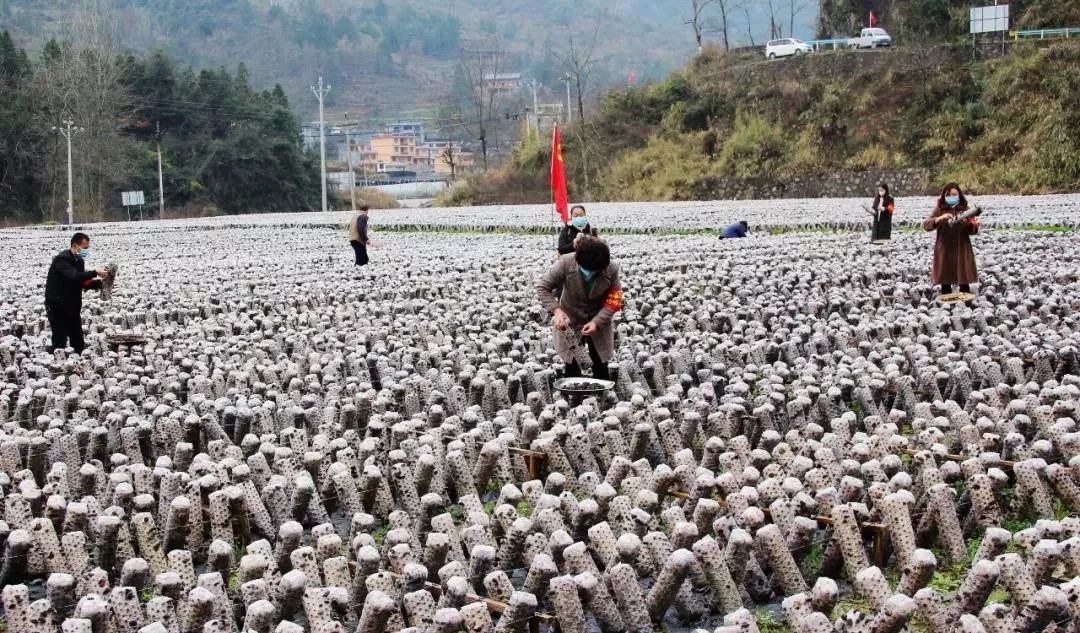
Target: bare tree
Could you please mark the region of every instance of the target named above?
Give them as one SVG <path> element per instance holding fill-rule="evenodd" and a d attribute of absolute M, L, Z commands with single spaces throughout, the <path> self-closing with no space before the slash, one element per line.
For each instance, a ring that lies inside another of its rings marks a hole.
<path fill-rule="evenodd" d="M 805 0 L 788 0 L 789 6 L 789 37 L 793 37 L 795 34 L 795 22 L 796 16 L 803 12 L 807 8 L 807 4 Z"/>
<path fill-rule="evenodd" d="M 685 22 L 692 27 L 699 54 L 702 52 L 704 36 L 708 27 L 708 19 L 706 12 L 708 7 L 716 2 L 716 0 L 690 0 L 691 6 L 691 17 Z"/>
<path fill-rule="evenodd" d="M 753 29 L 753 22 L 751 18 L 748 4 L 743 4 L 742 6 L 745 16 L 749 42 L 751 47 L 756 46 L 754 38 Z"/>
<path fill-rule="evenodd" d="M 461 109 L 463 122 L 461 127 L 480 144 L 484 172 L 488 169 L 488 150 L 494 132 L 496 121 L 495 115 L 500 103 L 502 91 L 497 88 L 496 79 L 501 69 L 502 61 L 502 54 L 497 40 L 493 40 L 488 45 L 472 51 L 463 51 L 460 67 L 468 87 Z"/>
<path fill-rule="evenodd" d="M 457 144 L 458 132 L 462 126 L 462 119 L 460 110 L 448 118 L 446 125 L 439 129 L 445 133 L 441 135 L 448 138 L 447 147 L 442 150 L 439 155 L 439 160 L 450 169 L 450 181 L 456 180 L 460 159 L 457 152 L 458 148 Z"/>
<path fill-rule="evenodd" d="M 777 39 L 783 36 L 782 25 L 777 18 L 776 7 L 773 0 L 767 0 L 767 3 L 769 11 L 770 33 L 770 39 Z"/>
<path fill-rule="evenodd" d="M 103 218 L 114 193 L 127 183 L 134 171 L 135 143 L 121 131 L 132 120 L 133 100 L 123 83 L 124 71 L 116 38 L 116 16 L 107 0 L 85 0 L 76 9 L 62 46 L 47 48 L 40 77 L 38 98 L 43 107 L 43 124 L 59 125 L 62 119 L 69 118 L 85 130 L 73 142 L 76 194 L 80 217 Z M 66 196 L 63 170 L 55 168 L 65 161 L 66 145 L 57 143 L 46 180 L 51 180 L 50 211 L 60 208 Z"/>
<path fill-rule="evenodd" d="M 698 48 L 698 53 L 702 53 L 705 34 L 716 32 L 721 34 L 725 51 L 730 50 L 730 19 L 732 14 L 744 5 L 743 0 L 691 0 L 691 18 L 685 22 L 692 26 Z M 707 9 L 711 6 L 715 7 L 719 17 L 719 25 L 714 16 L 706 15 Z"/>
<path fill-rule="evenodd" d="M 450 169 L 450 180 L 453 181 L 456 179 L 456 172 L 458 160 L 455 150 L 455 146 L 452 140 L 443 151 L 439 154 L 439 160 Z"/>
<path fill-rule="evenodd" d="M 587 134 L 588 122 L 584 111 L 585 93 L 595 60 L 594 55 L 600 27 L 606 17 L 606 12 L 596 16 L 592 32 L 585 45 L 571 32 L 568 36 L 565 51 L 552 51 L 553 55 L 558 59 L 570 74 L 575 85 L 578 114 L 576 130 L 581 151 L 583 181 L 584 189 L 587 196 L 590 189 L 589 164 L 589 155 L 590 147 Z"/>
<path fill-rule="evenodd" d="M 730 43 L 729 36 L 730 32 L 729 23 L 729 16 L 745 4 L 740 0 L 715 0 L 716 6 L 719 12 L 720 22 L 718 31 L 722 34 L 722 39 L 725 51 L 730 50 Z"/>

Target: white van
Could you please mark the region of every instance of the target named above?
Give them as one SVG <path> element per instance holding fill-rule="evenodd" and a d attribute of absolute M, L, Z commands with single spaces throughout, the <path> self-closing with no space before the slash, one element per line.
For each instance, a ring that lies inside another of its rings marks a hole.
<path fill-rule="evenodd" d="M 774 59 L 780 57 L 797 56 L 812 52 L 812 47 L 804 42 L 800 40 L 792 38 L 786 38 L 769 41 L 766 47 L 766 59 Z"/>
<path fill-rule="evenodd" d="M 864 28 L 858 37 L 849 39 L 849 45 L 851 49 L 858 49 L 887 47 L 891 46 L 891 37 L 883 28 Z"/>

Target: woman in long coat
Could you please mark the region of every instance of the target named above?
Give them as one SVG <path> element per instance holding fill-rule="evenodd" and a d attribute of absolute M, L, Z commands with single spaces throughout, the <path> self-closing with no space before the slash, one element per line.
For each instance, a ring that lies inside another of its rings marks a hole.
<path fill-rule="evenodd" d="M 593 377 L 605 380 L 609 378 L 608 365 L 614 355 L 614 316 L 622 307 L 622 289 L 620 284 L 618 266 L 610 261 L 610 254 L 607 244 L 592 236 L 583 236 L 578 239 L 575 252 L 560 256 L 556 262 L 536 284 L 537 295 L 541 304 L 554 318 L 555 349 L 564 364 L 566 377 L 577 377 L 582 375 L 577 355 L 582 345 L 586 345 L 593 368 Z M 561 289 L 561 296 L 555 297 L 556 289 Z"/>
<path fill-rule="evenodd" d="M 950 183 L 942 189 L 933 212 L 923 221 L 923 228 L 927 231 L 937 231 L 931 270 L 931 283 L 941 285 L 941 294 L 950 294 L 954 284 L 958 284 L 960 292 L 970 293 L 970 284 L 977 282 L 977 268 L 970 237 L 979 232 L 979 222 L 976 217 L 957 222 L 951 221 L 958 215 L 969 210 L 968 202 L 957 183 Z"/>
<path fill-rule="evenodd" d="M 895 210 L 895 202 L 889 190 L 888 186 L 884 183 L 880 183 L 878 187 L 878 192 L 872 204 L 875 221 L 872 231 L 872 240 L 889 240 L 891 237 L 892 225 L 892 217 Z"/>

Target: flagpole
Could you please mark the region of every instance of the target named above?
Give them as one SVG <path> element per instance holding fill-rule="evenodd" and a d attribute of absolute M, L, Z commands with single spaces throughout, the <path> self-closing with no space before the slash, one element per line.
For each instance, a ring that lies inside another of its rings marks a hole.
<path fill-rule="evenodd" d="M 550 186 L 551 210 L 551 225 L 554 230 L 554 241 L 556 252 L 558 252 L 558 237 L 559 231 L 555 221 L 556 211 L 556 207 L 554 186 Z M 554 143 L 555 136 L 557 135 L 558 123 L 556 120 L 553 125 L 553 133 L 552 150 L 553 154 L 549 169 L 553 176 L 554 162 L 555 158 L 554 153 L 557 149 Z M 552 177 L 549 174 L 549 184 L 551 184 Z"/>

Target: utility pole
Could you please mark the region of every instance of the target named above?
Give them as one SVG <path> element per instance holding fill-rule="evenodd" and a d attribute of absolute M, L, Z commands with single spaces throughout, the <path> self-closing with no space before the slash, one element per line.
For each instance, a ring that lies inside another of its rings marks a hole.
<path fill-rule="evenodd" d="M 320 145 L 321 189 L 321 207 L 323 212 L 327 212 L 326 166 L 325 165 L 325 132 L 324 109 L 324 97 L 331 91 L 331 86 L 328 84 L 324 86 L 322 77 L 320 75 L 317 86 L 311 86 L 312 91 L 318 101 L 319 105 Z"/>
<path fill-rule="evenodd" d="M 563 80 L 566 84 L 567 100 L 567 112 L 566 121 L 568 125 L 572 120 L 571 93 L 571 83 L 572 75 L 568 71 L 563 78 Z"/>
<path fill-rule="evenodd" d="M 164 204 L 163 181 L 162 156 L 161 149 L 161 134 L 159 122 L 155 122 L 155 134 L 157 149 L 158 178 L 159 182 L 159 219 L 164 219 Z"/>
<path fill-rule="evenodd" d="M 352 211 L 356 211 L 355 183 L 352 159 L 352 150 L 350 138 L 350 128 L 349 117 L 347 111 L 345 114 L 345 130 L 346 148 L 347 162 L 349 178 L 350 198 Z"/>
<path fill-rule="evenodd" d="M 538 99 L 537 95 L 538 83 L 534 78 L 531 83 L 533 102 L 533 108 L 532 112 L 533 118 L 533 126 L 536 131 L 537 136 L 539 139 L 539 120 Z"/>
<path fill-rule="evenodd" d="M 64 127 L 59 127 L 53 126 L 53 131 L 57 131 L 66 138 L 67 144 L 67 182 L 68 196 L 67 213 L 68 225 L 73 225 L 73 181 L 72 158 L 72 137 L 77 134 L 83 132 L 84 128 L 78 127 L 74 127 L 74 120 L 63 120 Z"/>

